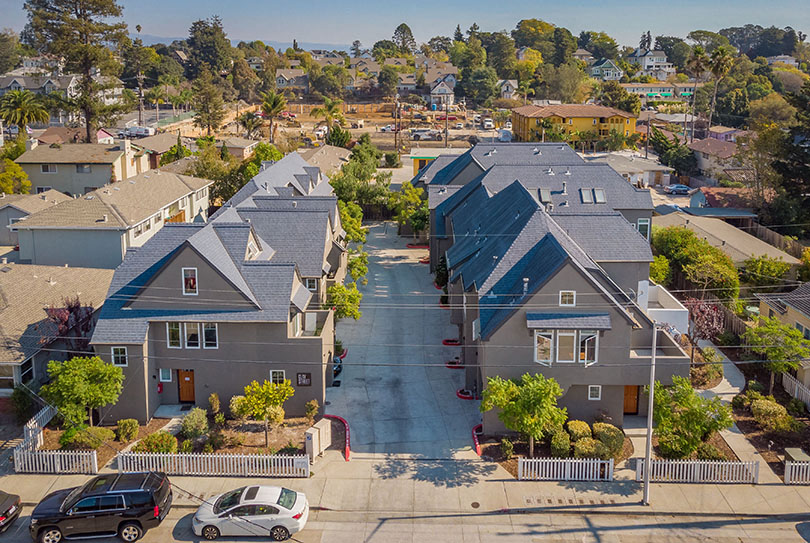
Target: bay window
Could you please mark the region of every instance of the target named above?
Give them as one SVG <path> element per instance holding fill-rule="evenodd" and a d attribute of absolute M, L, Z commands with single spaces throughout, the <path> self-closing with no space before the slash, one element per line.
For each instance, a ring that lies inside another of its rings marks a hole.
<path fill-rule="evenodd" d="M 549 366 L 553 362 L 564 364 L 570 364 L 578 362 L 586 366 L 598 363 L 599 335 L 598 330 L 560 330 L 534 329 L 534 362 Z"/>

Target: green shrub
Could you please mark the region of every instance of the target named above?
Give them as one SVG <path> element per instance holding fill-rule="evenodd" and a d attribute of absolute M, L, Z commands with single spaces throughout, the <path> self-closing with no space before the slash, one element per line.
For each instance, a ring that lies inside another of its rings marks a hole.
<path fill-rule="evenodd" d="M 72 427 L 65 431 L 59 440 L 62 447 L 68 449 L 97 449 L 103 445 L 105 441 L 113 440 L 116 434 L 108 428 L 100 427 L 94 427 L 81 426 L 77 427 Z"/>
<path fill-rule="evenodd" d="M 610 451 L 602 442 L 589 437 L 584 437 L 574 442 L 574 457 L 579 458 L 599 458 L 605 460 L 611 458 Z"/>
<path fill-rule="evenodd" d="M 203 453 L 210 454 L 214 452 L 213 446 L 210 442 L 206 442 L 203 447 L 202 451 Z"/>
<path fill-rule="evenodd" d="M 739 336 L 731 331 L 724 331 L 717 335 L 715 339 L 718 344 L 722 346 L 736 345 L 739 344 Z"/>
<path fill-rule="evenodd" d="M 658 433 L 658 448 L 660 453 L 664 458 L 675 459 L 687 458 L 691 453 L 690 446 L 686 439 L 682 436 L 674 432 L 662 433 Z"/>
<path fill-rule="evenodd" d="M 208 400 L 209 404 L 209 408 L 212 415 L 215 415 L 221 412 L 220 411 L 221 405 L 219 396 L 216 392 L 212 392 L 209 396 Z"/>
<path fill-rule="evenodd" d="M 566 458 L 570 457 L 571 449 L 571 441 L 568 433 L 561 429 L 553 434 L 551 438 L 551 456 L 557 458 Z"/>
<path fill-rule="evenodd" d="M 182 434 L 187 438 L 193 439 L 199 437 L 208 433 L 209 428 L 206 410 L 199 408 L 194 408 L 183 418 L 182 425 Z"/>
<path fill-rule="evenodd" d="M 740 409 L 748 407 L 749 403 L 745 394 L 741 393 L 734 396 L 731 403 L 733 408 Z"/>
<path fill-rule="evenodd" d="M 762 384 L 755 380 L 748 380 L 746 387 L 746 391 L 753 391 L 761 393 L 765 391 L 765 385 Z"/>
<path fill-rule="evenodd" d="M 390 168 L 397 168 L 401 166 L 401 162 L 397 153 L 395 152 L 386 152 L 384 155 L 385 167 Z"/>
<path fill-rule="evenodd" d="M 771 399 L 764 398 L 756 400 L 751 403 L 751 410 L 755 420 L 764 431 L 781 434 L 800 431 L 804 425 L 788 414 L 786 408 Z"/>
<path fill-rule="evenodd" d="M 137 438 L 139 427 L 139 422 L 135 419 L 122 419 L 117 422 L 117 437 L 120 442 L 125 443 L 131 442 Z"/>
<path fill-rule="evenodd" d="M 591 428 L 586 422 L 578 420 L 570 420 L 567 424 L 567 428 L 573 442 L 579 441 L 580 439 L 593 437 L 592 436 Z"/>
<path fill-rule="evenodd" d="M 176 453 L 178 448 L 178 443 L 176 437 L 165 431 L 161 430 L 148 436 L 137 443 L 133 448 L 133 452 L 163 453 Z"/>
<path fill-rule="evenodd" d="M 791 398 L 788 402 L 786 408 L 788 413 L 794 417 L 799 416 L 805 415 L 806 411 L 806 407 L 804 403 L 797 398 Z"/>
<path fill-rule="evenodd" d="M 650 279 L 656 283 L 665 287 L 669 285 L 672 279 L 672 271 L 669 259 L 663 255 L 658 255 L 654 257 L 654 261 L 650 265 L 650 270 L 649 275 Z"/>
<path fill-rule="evenodd" d="M 612 424 L 602 423 L 594 423 L 593 428 L 593 436 L 607 447 L 611 457 L 617 458 L 621 454 L 624 444 L 624 433 Z"/>
<path fill-rule="evenodd" d="M 314 421 L 314 419 L 318 412 L 320 408 L 319 404 L 317 399 L 312 399 L 305 404 L 305 415 L 311 425 Z"/>
<path fill-rule="evenodd" d="M 222 432 L 217 430 L 210 433 L 209 438 L 207 444 L 210 444 L 214 450 L 218 450 L 223 448 L 226 444 L 226 437 Z"/>
<path fill-rule="evenodd" d="M 703 442 L 699 445 L 696 451 L 696 455 L 698 460 L 709 460 L 714 461 L 727 460 L 723 454 L 718 448 L 708 443 Z"/>
<path fill-rule="evenodd" d="M 225 417 L 224 413 L 220 412 L 214 416 L 214 420 L 215 426 L 221 428 L 225 426 Z"/>
<path fill-rule="evenodd" d="M 28 420 L 34 413 L 34 404 L 30 393 L 26 389 L 21 386 L 15 386 L 11 396 L 12 408 L 18 422 L 22 424 Z"/>
<path fill-rule="evenodd" d="M 511 459 L 514 453 L 514 445 L 512 441 L 504 436 L 501 441 L 500 445 L 501 453 L 504 459 L 508 460 Z"/>
<path fill-rule="evenodd" d="M 192 453 L 193 451 L 193 444 L 191 440 L 189 439 L 184 439 L 180 445 L 179 450 L 180 453 Z"/>
<path fill-rule="evenodd" d="M 231 414 L 232 418 L 238 421 L 242 421 L 247 418 L 247 414 L 245 408 L 245 397 L 241 395 L 234 395 L 229 402 L 229 410 Z"/>

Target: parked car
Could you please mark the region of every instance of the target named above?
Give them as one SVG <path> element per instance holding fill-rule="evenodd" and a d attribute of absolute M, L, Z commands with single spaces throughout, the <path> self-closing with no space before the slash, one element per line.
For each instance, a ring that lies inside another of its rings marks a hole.
<path fill-rule="evenodd" d="M 315 129 L 314 133 L 317 138 L 321 139 L 326 137 L 327 133 L 327 127 L 325 126 L 320 126 Z"/>
<path fill-rule="evenodd" d="M 664 187 L 664 192 L 671 194 L 680 194 L 687 195 L 691 189 L 687 186 L 682 184 L 672 184 Z"/>
<path fill-rule="evenodd" d="M 276 486 L 249 486 L 229 491 L 207 501 L 199 507 L 193 518 L 192 524 L 195 535 L 203 537 L 208 540 L 214 540 L 221 536 L 251 536 L 265 538 L 269 535 L 274 541 L 284 541 L 292 535 L 304 529 L 308 518 L 309 508 L 306 496 L 302 493 Z"/>
<path fill-rule="evenodd" d="M 333 377 L 337 377 L 342 371 L 342 360 L 338 357 L 334 357 L 333 362 Z"/>
<path fill-rule="evenodd" d="M 459 122 L 454 125 L 455 130 L 456 129 L 462 129 L 464 128 L 464 124 L 463 122 Z"/>
<path fill-rule="evenodd" d="M 32 538 L 39 543 L 58 543 L 65 539 L 110 536 L 116 535 L 125 542 L 134 542 L 141 538 L 146 531 L 159 525 L 167 515 L 171 507 L 173 498 L 170 481 L 164 472 L 142 472 L 121 474 L 115 473 L 100 475 L 91 479 L 82 486 L 59 490 L 43 498 L 31 513 L 29 531 Z"/>
<path fill-rule="evenodd" d="M 19 127 L 16 125 L 10 125 L 6 130 L 6 132 L 10 135 L 15 136 L 19 134 Z M 26 134 L 30 136 L 31 135 L 33 134 L 33 130 L 30 127 L 26 126 Z"/>
<path fill-rule="evenodd" d="M 395 125 L 391 124 L 390 124 L 380 128 L 380 132 L 396 132 L 397 130 Z"/>
<path fill-rule="evenodd" d="M 482 125 L 483 129 L 488 130 L 494 129 L 494 123 L 492 119 L 491 118 L 487 118 L 483 120 Z"/>
<path fill-rule="evenodd" d="M 482 117 L 480 114 L 476 114 L 474 117 L 474 121 L 476 124 L 480 124 L 482 119 Z"/>
<path fill-rule="evenodd" d="M 457 120 L 457 116 L 453 115 L 446 116 L 443 114 L 436 117 L 437 122 L 438 121 L 444 121 L 446 120 L 451 121 L 455 121 Z"/>
<path fill-rule="evenodd" d="M 155 128 L 151 127 L 137 126 L 130 126 L 118 132 L 118 138 L 140 138 L 145 137 L 152 136 L 156 134 Z"/>
<path fill-rule="evenodd" d="M 21 510 L 21 501 L 19 496 L 0 491 L 0 533 L 6 531 L 14 522 L 19 517 Z"/>

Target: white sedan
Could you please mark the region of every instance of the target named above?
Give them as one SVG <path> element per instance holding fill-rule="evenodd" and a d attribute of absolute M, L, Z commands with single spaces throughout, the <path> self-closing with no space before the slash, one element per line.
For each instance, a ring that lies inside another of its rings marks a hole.
<path fill-rule="evenodd" d="M 199 507 L 193 519 L 193 530 L 195 534 L 211 541 L 221 536 L 242 536 L 269 537 L 276 541 L 284 541 L 294 534 L 304 529 L 308 516 L 309 508 L 306 496 L 302 493 L 276 486 L 250 486 L 236 489 L 212 498 Z"/>

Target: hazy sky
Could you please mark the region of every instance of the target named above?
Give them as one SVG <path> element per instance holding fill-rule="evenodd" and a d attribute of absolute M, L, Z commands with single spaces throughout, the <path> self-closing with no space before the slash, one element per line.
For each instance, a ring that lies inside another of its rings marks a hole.
<path fill-rule="evenodd" d="M 233 39 L 254 39 L 347 44 L 358 38 L 367 46 L 380 39 L 390 38 L 394 28 L 403 21 L 411 27 L 418 42 L 425 41 L 435 35 L 451 35 L 457 23 L 465 30 L 475 21 L 486 31 L 511 30 L 522 18 L 539 18 L 568 28 L 576 35 L 582 30 L 601 30 L 609 33 L 623 45 L 635 45 L 641 32 L 649 29 L 654 34 L 683 35 L 694 29 L 712 30 L 749 23 L 782 27 L 789 25 L 810 34 L 810 2 L 806 0 L 677 0 L 673 2 L 652 2 L 648 0 L 511 0 L 499 2 L 479 0 L 400 0 L 300 1 L 258 0 L 119 0 L 125 9 L 124 19 L 132 27 L 140 23 L 144 34 L 170 37 L 186 35 L 188 27 L 193 20 L 217 14 L 223 19 L 228 36 Z M 0 0 L 0 27 L 22 28 L 26 20 L 22 0 Z"/>

